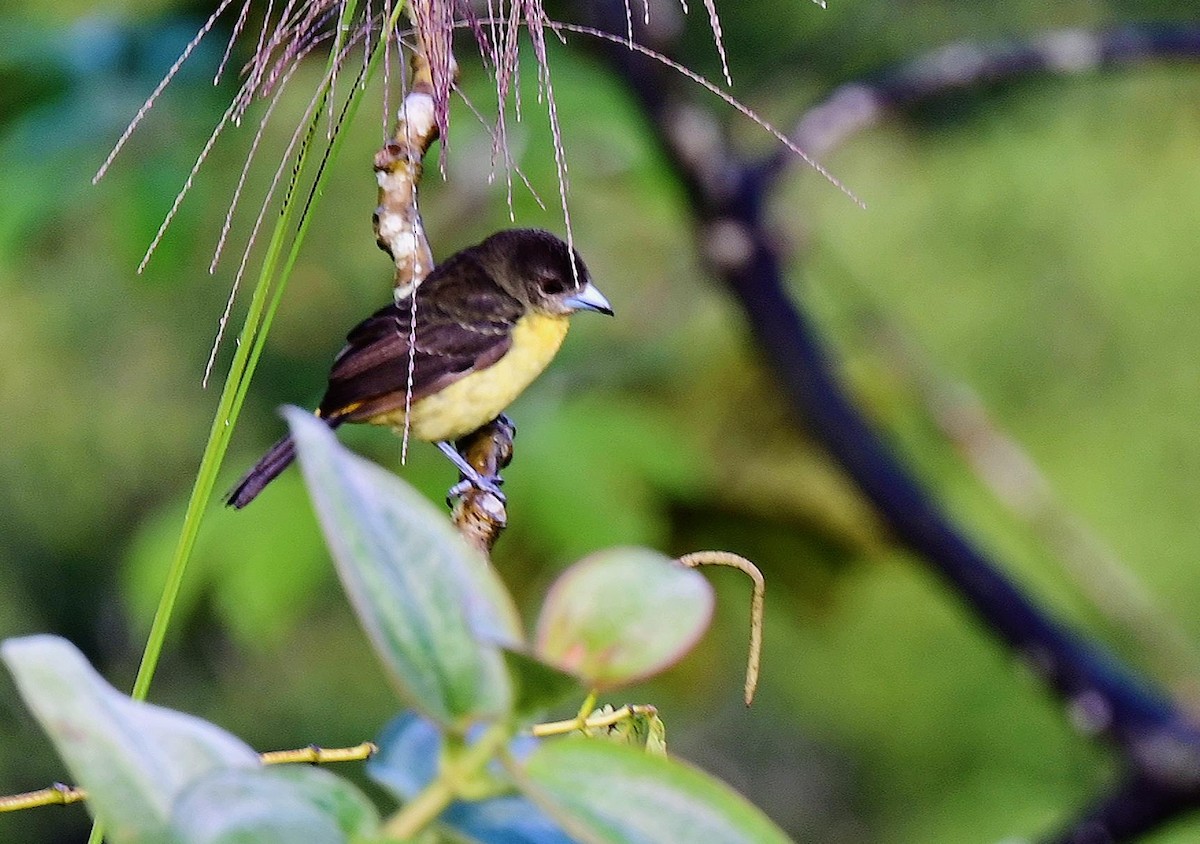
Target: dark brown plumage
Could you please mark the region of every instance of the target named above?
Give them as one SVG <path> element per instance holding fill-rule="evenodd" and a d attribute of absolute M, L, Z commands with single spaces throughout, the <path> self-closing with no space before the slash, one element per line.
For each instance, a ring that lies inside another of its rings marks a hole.
<path fill-rule="evenodd" d="M 344 422 L 364 422 L 401 428 L 407 423 L 414 438 L 441 443 L 462 437 L 496 417 L 551 360 L 567 331 L 567 316 L 582 308 L 612 314 L 607 302 L 591 283 L 586 266 L 559 238 L 541 230 L 521 229 L 499 232 L 477 245 L 456 253 L 432 271 L 416 292 L 384 307 L 349 332 L 346 345 L 333 361 L 326 392 L 316 412 L 332 428 Z M 292 443 L 286 436 L 269 451 L 228 496 L 230 506 L 244 507 L 295 458 Z M 411 389 L 409 393 L 411 328 L 414 305 L 416 309 L 415 343 L 411 355 Z"/>

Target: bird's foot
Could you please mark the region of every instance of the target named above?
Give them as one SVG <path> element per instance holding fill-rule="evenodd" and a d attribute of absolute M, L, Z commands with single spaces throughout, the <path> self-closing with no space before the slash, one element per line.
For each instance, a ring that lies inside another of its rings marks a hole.
<path fill-rule="evenodd" d="M 507 413 L 502 413 L 493 421 L 505 430 L 509 439 L 515 439 L 517 431 L 517 427 L 511 417 Z"/>
<path fill-rule="evenodd" d="M 474 478 L 465 478 L 450 488 L 447 494 L 447 504 L 452 506 L 454 500 L 460 498 L 471 489 L 477 489 L 492 494 L 503 504 L 508 503 L 505 494 L 501 491 L 500 486 L 503 482 L 503 478 L 498 475 L 492 476 L 484 476 L 476 474 Z"/>
<path fill-rule="evenodd" d="M 506 504 L 506 497 L 500 489 L 503 479 L 499 474 L 491 475 L 483 475 L 462 456 L 452 443 L 443 440 L 435 445 L 445 454 L 458 469 L 463 479 L 449 490 L 446 502 L 451 503 L 453 499 L 460 497 L 472 487 L 489 493 L 495 496 L 502 504 Z"/>

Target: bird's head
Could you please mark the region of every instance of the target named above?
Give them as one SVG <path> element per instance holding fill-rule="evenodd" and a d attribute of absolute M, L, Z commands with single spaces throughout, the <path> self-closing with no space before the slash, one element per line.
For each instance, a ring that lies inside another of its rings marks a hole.
<path fill-rule="evenodd" d="M 549 232 L 535 229 L 514 229 L 503 231 L 491 236 L 481 245 L 501 260 L 505 270 L 497 274 L 497 280 L 519 299 L 530 306 L 547 313 L 565 315 L 582 310 L 590 310 L 612 315 L 613 311 L 607 299 L 591 281 L 589 272 L 581 257 L 562 240 Z"/>

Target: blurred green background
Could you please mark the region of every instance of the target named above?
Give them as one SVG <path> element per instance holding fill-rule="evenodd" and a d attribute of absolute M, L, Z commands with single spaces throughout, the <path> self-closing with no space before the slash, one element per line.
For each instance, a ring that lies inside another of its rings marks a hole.
<path fill-rule="evenodd" d="M 644 543 L 671 553 L 722 547 L 754 558 L 768 577 L 766 652 L 759 701 L 748 712 L 740 704 L 749 588 L 734 574 L 714 573 L 721 601 L 714 629 L 695 653 L 661 680 L 625 695 L 661 707 L 672 748 L 740 788 L 800 840 L 822 842 L 990 842 L 1052 830 L 1115 775 L 1110 761 L 929 574 L 894 546 L 868 507 L 783 408 L 736 309 L 704 272 L 693 248 L 690 210 L 639 113 L 578 39 L 551 51 L 567 153 L 575 240 L 619 318 L 580 320 L 552 369 L 514 405 L 518 456 L 507 474 L 511 524 L 495 555 L 503 577 L 531 610 L 557 571 L 592 548 Z M 775 194 L 777 233 L 795 248 L 794 291 L 817 316 L 860 400 L 965 529 L 1050 607 L 1184 695 L 1200 681 L 1200 521 L 1197 517 L 1200 267 L 1200 67 L 1156 64 L 1073 79 L 1040 78 L 963 94 L 863 134 L 824 162 L 869 204 L 866 212 L 798 165 Z M 144 275 L 135 268 L 234 88 L 210 84 L 225 40 L 206 41 L 96 188 L 89 179 L 125 125 L 208 12 L 202 5 L 159 0 L 7 4 L 0 12 L 0 421 L 0 637 L 50 630 L 72 638 L 116 686 L 129 688 L 220 388 L 200 386 L 210 344 L 260 198 L 321 70 L 318 59 L 289 88 L 250 176 L 225 259 L 213 277 L 206 270 L 262 106 L 221 140 Z M 217 722 L 262 749 L 369 739 L 398 708 L 342 598 L 296 473 L 290 471 L 246 512 L 210 511 L 151 698 Z M 1053 27 L 1185 21 L 1195 6 L 1184 2 L 961 3 L 831 0 L 829 10 L 790 0 L 719 3 L 737 95 L 784 126 L 834 86 L 952 41 L 1017 37 Z M 346 329 L 390 296 L 390 262 L 373 244 L 371 155 L 382 139 L 381 95 L 371 91 L 316 215 L 218 484 L 224 490 L 281 432 L 280 403 L 314 404 Z M 422 206 L 436 254 L 443 256 L 509 223 L 501 179 L 489 181 L 489 140 L 468 110 L 456 105 L 445 181 L 430 168 Z M 1058 504 L 1020 512 L 998 500 L 937 424 L 938 401 L 961 400 L 967 387 L 1046 475 Z M 0 689 L 0 794 L 38 788 L 67 775 L 5 678 Z M 545 114 L 527 85 L 525 120 L 513 126 L 513 151 L 550 210 L 516 190 L 516 222 L 562 230 Z M 0 841 L 82 841 L 86 813 L 75 807 L 0 816 Z M 418 443 L 401 473 L 439 500 L 455 475 L 434 449 Z M 720 73 L 705 19 L 694 9 L 681 59 L 714 79 Z M 345 430 L 343 441 L 399 469 L 399 442 L 385 431 Z M 1086 591 L 1111 579 L 1091 545 L 1108 549 L 1139 588 L 1115 581 L 1098 609 Z M 489 79 L 460 53 L 465 88 L 486 112 Z M 1155 842 L 1195 841 L 1200 819 L 1154 837 Z M 766 149 L 765 139 L 739 125 L 748 147 Z"/>

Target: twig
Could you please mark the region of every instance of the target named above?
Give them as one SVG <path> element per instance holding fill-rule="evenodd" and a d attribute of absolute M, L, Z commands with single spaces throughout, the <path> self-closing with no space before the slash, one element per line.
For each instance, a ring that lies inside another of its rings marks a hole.
<path fill-rule="evenodd" d="M 548 722 L 534 725 L 531 729 L 531 734 L 536 737 L 545 737 L 565 734 L 582 730 L 592 730 L 610 727 L 637 716 L 655 716 L 658 710 L 652 705 L 641 705 L 627 704 L 607 712 L 598 712 L 586 717 L 581 716 L 554 722 Z"/>
<path fill-rule="evenodd" d="M 373 742 L 364 742 L 356 746 L 344 748 L 324 748 L 314 745 L 298 749 L 271 751 L 260 754 L 260 762 L 264 765 L 295 764 L 326 764 L 365 760 L 379 750 Z M 88 796 L 85 789 L 60 783 L 56 783 L 47 788 L 21 794 L 0 797 L 0 813 L 16 811 L 50 805 L 66 805 L 86 800 Z"/>
<path fill-rule="evenodd" d="M 314 765 L 366 760 L 378 751 L 377 745 L 368 741 L 352 747 L 340 748 L 323 748 L 316 745 L 295 749 L 263 752 L 259 757 L 263 765 L 292 764 L 306 763 Z"/>
<path fill-rule="evenodd" d="M 55 783 L 47 788 L 25 793 L 0 797 L 0 812 L 10 812 L 50 805 L 67 805 L 86 800 L 87 794 L 84 789 L 60 783 Z"/>
<path fill-rule="evenodd" d="M 702 551 L 688 554 L 679 558 L 678 562 L 684 566 L 693 567 L 712 565 L 732 567 L 746 574 L 753 581 L 749 651 L 744 689 L 744 699 L 747 706 L 751 706 L 758 683 L 761 661 L 765 591 L 765 582 L 760 570 L 749 560 L 736 554 L 720 551 Z"/>

